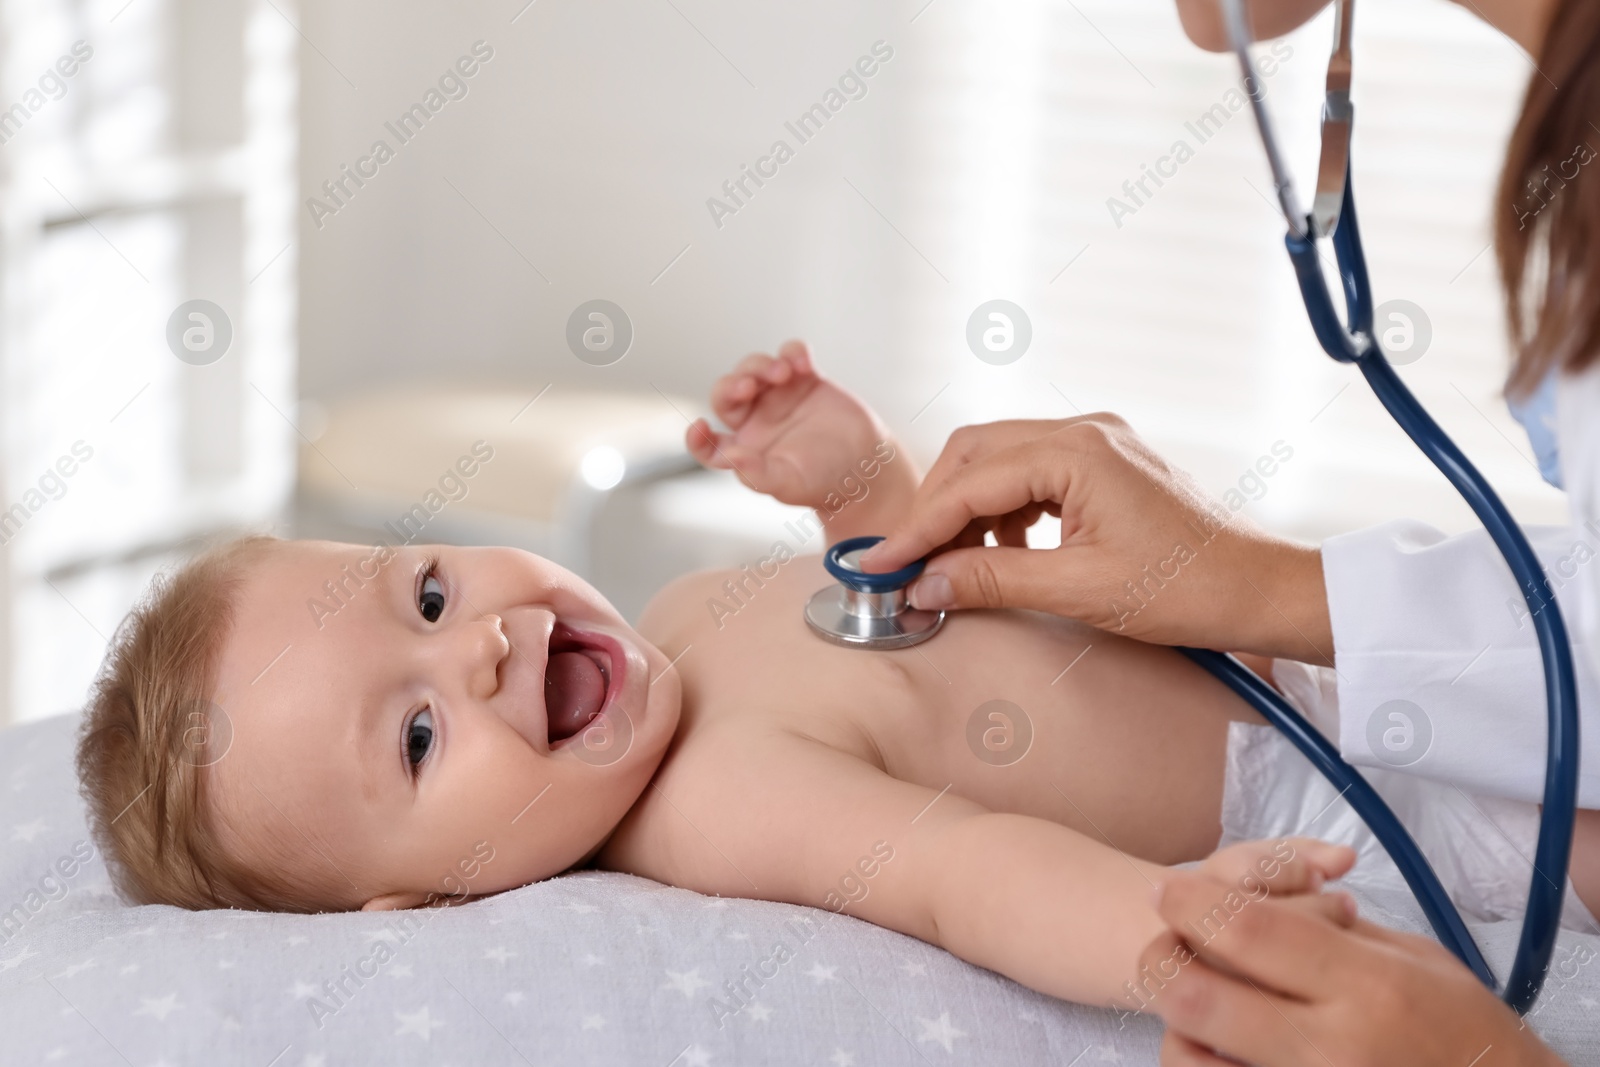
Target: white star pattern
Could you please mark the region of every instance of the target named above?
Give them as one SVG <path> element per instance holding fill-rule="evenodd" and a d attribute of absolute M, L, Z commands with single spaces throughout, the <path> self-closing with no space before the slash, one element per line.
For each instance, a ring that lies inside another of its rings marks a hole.
<path fill-rule="evenodd" d="M 120 969 L 119 974 L 122 975 L 126 975 L 137 972 L 139 969 L 139 965 L 135 963 L 125 965 Z"/>
<path fill-rule="evenodd" d="M 326 1059 L 325 1055 L 321 1053 L 309 1053 L 302 1061 L 302 1067 L 325 1067 Z"/>
<path fill-rule="evenodd" d="M 596 1014 L 586 1014 L 582 1020 L 582 1029 L 586 1031 L 589 1030 L 599 1030 L 604 1028 L 606 1021 L 602 1015 Z"/>
<path fill-rule="evenodd" d="M 297 1000 L 304 999 L 318 995 L 319 991 L 318 987 L 312 984 L 296 980 L 289 994 Z"/>
<path fill-rule="evenodd" d="M 232 969 L 236 965 L 234 960 L 218 960 L 218 969 Z"/>
<path fill-rule="evenodd" d="M 716 909 L 727 907 L 729 903 L 727 899 L 719 897 L 715 897 L 705 902 L 703 906 L 707 908 Z"/>
<path fill-rule="evenodd" d="M 755 1022 L 765 1022 L 772 1014 L 772 1009 L 758 1001 L 753 1001 L 745 1007 L 744 1012 Z"/>
<path fill-rule="evenodd" d="M 508 950 L 502 945 L 486 951 L 484 955 L 484 959 L 493 959 L 503 964 L 509 959 L 517 955 L 516 952 Z"/>
<path fill-rule="evenodd" d="M 566 910 L 570 910 L 576 914 L 586 914 L 593 913 L 599 910 L 596 906 L 583 903 L 573 902 L 560 906 Z"/>
<path fill-rule="evenodd" d="M 1579 1004 L 1586 1009 L 1593 1009 L 1600 1005 L 1600 1001 L 1598 1001 L 1593 998 L 1587 996 L 1579 997 Z"/>
<path fill-rule="evenodd" d="M 682 1063 L 687 1067 L 706 1067 L 710 1062 L 710 1053 L 696 1044 L 688 1047 L 680 1056 Z"/>
<path fill-rule="evenodd" d="M 386 927 L 375 931 L 368 932 L 365 939 L 370 943 L 380 941 L 384 941 L 392 944 L 397 943 L 400 939 L 398 934 L 391 928 Z"/>
<path fill-rule="evenodd" d="M 836 980 L 836 966 L 826 966 L 819 963 L 813 965 L 811 969 L 804 973 L 819 985 L 826 982 Z"/>
<path fill-rule="evenodd" d="M 60 978 L 69 978 L 74 976 L 84 970 L 90 969 L 96 965 L 94 960 L 91 958 L 81 962 L 70 965 L 62 972 L 55 977 Z"/>
<path fill-rule="evenodd" d="M 525 998 L 525 994 L 518 990 L 514 990 L 505 994 L 503 998 L 506 1002 L 515 1006 L 519 1005 Z"/>
<path fill-rule="evenodd" d="M 413 976 L 413 969 L 411 963 L 399 963 L 391 966 L 386 970 L 391 978 L 408 978 Z"/>
<path fill-rule="evenodd" d="M 409 1033 L 415 1034 L 425 1041 L 430 1041 L 431 1030 L 445 1025 L 443 1021 L 431 1018 L 429 1007 L 425 1005 L 416 1012 L 408 1013 L 395 1012 L 394 1017 L 402 1023 L 395 1033 L 395 1037 Z"/>
<path fill-rule="evenodd" d="M 1032 1022 L 1039 1022 L 1039 1016 L 1030 1009 L 1022 1009 L 1017 1012 L 1017 1017 L 1023 1021 Z"/>
<path fill-rule="evenodd" d="M 728 937 L 730 940 L 741 941 L 749 941 L 749 935 L 742 931 L 736 931 L 729 933 Z"/>
<path fill-rule="evenodd" d="M 285 940 L 290 947 L 298 945 L 308 943 L 308 938 L 302 935 L 292 935 Z"/>
<path fill-rule="evenodd" d="M 150 1015 L 163 1023 L 172 1011 L 185 1007 L 178 1003 L 176 993 L 170 993 L 159 999 L 153 998 L 140 998 L 141 1007 L 132 1012 L 133 1016 L 144 1015 Z"/>
<path fill-rule="evenodd" d="M 918 1042 L 931 1041 L 939 1043 L 947 1053 L 953 1052 L 953 1039 L 968 1035 L 954 1027 L 949 1020 L 948 1013 L 942 1013 L 937 1020 L 925 1019 L 919 1016 L 913 1016 L 922 1027 L 922 1031 L 918 1036 Z"/>
<path fill-rule="evenodd" d="M 711 983 L 699 977 L 698 968 L 685 972 L 674 972 L 669 970 L 665 972 L 669 978 L 669 983 L 661 988 L 673 988 L 683 993 L 687 999 L 692 999 L 696 991 L 702 987 L 709 987 Z"/>
<path fill-rule="evenodd" d="M 837 1067 L 855 1067 L 855 1058 L 853 1053 L 842 1049 L 836 1049 L 830 1058 L 830 1062 Z"/>
<path fill-rule="evenodd" d="M 229 936 L 228 931 L 225 930 L 209 935 L 211 939 L 221 940 Z"/>
<path fill-rule="evenodd" d="M 35 820 L 28 823 L 14 826 L 12 831 L 11 840 L 16 841 L 31 842 L 48 827 L 43 820 Z"/>
<path fill-rule="evenodd" d="M 1097 1060 L 1104 1062 L 1120 1062 L 1123 1058 L 1121 1053 L 1112 1046 L 1097 1046 Z"/>
<path fill-rule="evenodd" d="M 605 960 L 592 953 L 588 953 L 580 959 L 585 965 L 594 966 L 602 964 Z"/>
<path fill-rule="evenodd" d="M 33 958 L 38 955 L 25 946 L 21 950 L 16 956 L 4 959 L 0 959 L 0 972 L 8 971 L 18 966 L 27 959 Z"/>
<path fill-rule="evenodd" d="M 67 1050 L 63 1047 L 58 1046 L 50 1051 L 46 1057 L 46 1061 L 55 1061 L 64 1058 Z"/>
<path fill-rule="evenodd" d="M 909 976 L 925 976 L 926 972 L 923 964 L 908 960 L 902 964 L 900 969 Z"/>

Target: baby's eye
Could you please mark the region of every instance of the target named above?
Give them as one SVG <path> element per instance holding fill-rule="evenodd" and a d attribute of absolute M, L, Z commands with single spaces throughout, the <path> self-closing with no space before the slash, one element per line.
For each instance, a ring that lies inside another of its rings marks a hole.
<path fill-rule="evenodd" d="M 427 755 L 432 745 L 434 731 L 431 711 L 424 707 L 408 723 L 406 741 L 406 757 L 413 774 Z"/>
<path fill-rule="evenodd" d="M 434 622 L 441 616 L 445 606 L 445 600 L 442 583 L 433 573 L 433 564 L 425 574 L 418 600 L 422 615 L 428 622 Z"/>

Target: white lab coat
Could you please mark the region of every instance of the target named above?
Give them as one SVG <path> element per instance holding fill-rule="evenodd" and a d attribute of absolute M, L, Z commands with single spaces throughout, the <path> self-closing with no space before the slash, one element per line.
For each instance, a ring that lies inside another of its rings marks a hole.
<path fill-rule="evenodd" d="M 1524 600 L 1496 548 L 1482 529 L 1451 537 L 1416 521 L 1397 521 L 1329 539 L 1323 546 L 1324 572 L 1333 632 L 1341 751 L 1350 763 L 1376 767 L 1395 766 L 1397 757 L 1381 747 L 1391 742 L 1416 744 L 1403 769 L 1475 792 L 1537 802 L 1543 797 L 1547 716 L 1541 659 Z M 1581 748 L 1580 807 L 1600 808 L 1600 586 L 1600 368 L 1559 380 L 1556 405 L 1562 481 L 1570 497 L 1571 526 L 1524 528 L 1549 575 L 1574 646 L 1579 688 Z M 1431 731 L 1431 740 L 1412 736 L 1412 730 Z"/>

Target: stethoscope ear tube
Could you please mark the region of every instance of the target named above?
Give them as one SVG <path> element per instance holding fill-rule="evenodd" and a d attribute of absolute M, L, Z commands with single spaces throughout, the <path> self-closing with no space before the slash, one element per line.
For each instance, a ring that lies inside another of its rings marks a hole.
<path fill-rule="evenodd" d="M 1347 319 L 1342 322 L 1333 304 L 1314 238 L 1291 231 L 1285 239 L 1315 335 L 1327 354 L 1338 361 L 1356 363 L 1385 409 L 1470 506 L 1502 554 L 1528 604 L 1543 662 L 1549 723 L 1543 809 L 1525 918 L 1512 971 L 1500 996 L 1514 1009 L 1523 1014 L 1536 1002 L 1552 958 L 1559 929 L 1575 819 L 1580 762 L 1578 702 L 1571 646 L 1564 620 L 1537 555 L 1491 486 L 1403 384 L 1376 341 L 1369 277 L 1354 204 L 1353 183 L 1347 173 L 1339 226 L 1332 236 L 1346 301 Z M 1440 939 L 1493 990 L 1496 980 L 1457 913 L 1403 827 L 1374 793 L 1357 808 L 1406 877 Z M 1335 784 L 1351 786 L 1353 806 L 1357 782 L 1366 783 L 1318 736 L 1302 738 L 1304 722 L 1262 682 L 1242 688 L 1238 672 L 1250 673 L 1234 660 L 1186 650 L 1282 729 Z"/>

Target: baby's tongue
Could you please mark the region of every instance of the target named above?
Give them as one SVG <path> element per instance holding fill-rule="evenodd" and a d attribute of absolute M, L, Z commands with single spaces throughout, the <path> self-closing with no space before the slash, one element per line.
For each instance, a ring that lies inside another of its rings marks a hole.
<path fill-rule="evenodd" d="M 547 709 L 549 741 L 555 742 L 578 733 L 600 711 L 606 691 L 605 679 L 596 663 L 581 652 L 559 652 L 549 656 L 545 679 L 545 697 Z"/>

